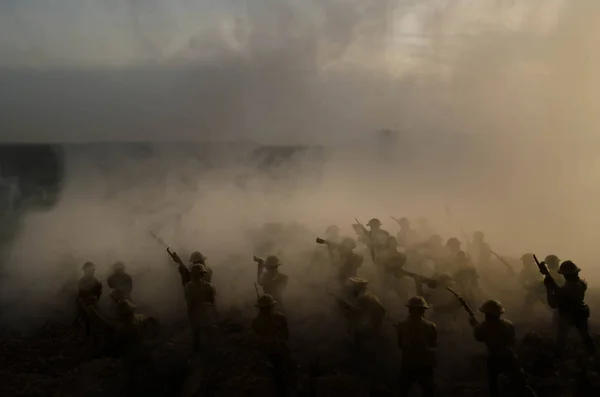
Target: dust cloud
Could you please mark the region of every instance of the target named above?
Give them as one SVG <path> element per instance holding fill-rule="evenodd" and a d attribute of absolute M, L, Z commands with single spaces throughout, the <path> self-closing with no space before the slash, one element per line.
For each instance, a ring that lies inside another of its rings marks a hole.
<path fill-rule="evenodd" d="M 166 45 L 168 26 L 176 26 L 180 13 L 144 9 L 145 16 L 126 37 L 141 62 L 172 70 L 185 70 L 185 76 L 160 93 L 163 103 L 175 102 L 182 112 L 152 137 L 126 123 L 82 140 L 153 140 L 144 154 L 116 145 L 101 149 L 72 147 L 65 152 L 66 174 L 60 202 L 52 212 L 28 214 L 10 253 L 1 298 L 21 317 L 40 318 L 59 291 L 77 276 L 84 260 L 96 261 L 101 278 L 116 259 L 123 259 L 136 279 L 135 298 L 166 312 L 180 296 L 176 270 L 163 248 L 148 233 L 154 230 L 185 258 L 192 250 L 202 250 L 213 268 L 220 299 L 231 305 L 242 305 L 253 297 L 252 229 L 267 221 L 300 222 L 307 227 L 305 244 L 286 257 L 285 272 L 294 277 L 303 274 L 315 240 L 331 222 L 339 224 L 348 235 L 355 216 L 364 222 L 378 216 L 391 232 L 397 228 L 389 216 L 427 217 L 444 237 L 459 236 L 461 227 L 469 232 L 482 229 L 495 250 L 513 258 L 527 251 L 556 254 L 579 263 L 588 279 L 598 276 L 594 262 L 597 222 L 595 207 L 600 197 L 597 142 L 600 56 L 595 50 L 600 34 L 596 21 L 600 11 L 599 2 L 521 1 L 322 1 L 318 2 L 264 1 L 233 5 L 214 11 L 215 19 L 186 40 L 178 36 L 179 47 Z M 259 145 L 309 145 L 290 163 L 261 170 L 253 150 Z M 376 133 L 384 128 L 398 131 L 395 141 Z M 109 110 L 106 117 L 128 119 L 127 111 Z M 160 141 L 199 141 L 198 145 L 177 145 Z M 144 110 L 144 93 L 137 94 L 136 105 Z M 75 103 L 56 97 L 66 110 Z M 160 122 L 160 109 L 146 114 Z M 185 114 L 192 118 L 197 128 L 189 128 Z M 152 76 L 144 84 L 153 85 Z"/>

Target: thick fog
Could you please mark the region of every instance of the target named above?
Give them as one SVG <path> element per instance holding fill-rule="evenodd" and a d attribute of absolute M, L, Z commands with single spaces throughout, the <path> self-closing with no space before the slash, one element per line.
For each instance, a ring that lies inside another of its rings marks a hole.
<path fill-rule="evenodd" d="M 39 317 L 88 260 L 96 262 L 103 278 L 112 262 L 122 258 L 139 281 L 134 295 L 164 313 L 180 296 L 176 268 L 150 231 L 156 232 L 186 259 L 190 252 L 201 249 L 215 270 L 215 282 L 224 303 L 242 305 L 252 299 L 255 268 L 249 230 L 269 221 L 300 222 L 310 230 L 310 238 L 286 256 L 285 273 L 302 275 L 315 240 L 330 223 L 337 223 L 349 235 L 354 216 L 365 222 L 378 216 L 389 231 L 398 230 L 389 216 L 427 217 L 445 238 L 482 229 L 496 252 L 517 258 L 525 251 L 556 255 L 579 262 L 587 279 L 595 277 L 596 204 L 600 198 L 597 133 L 600 57 L 598 52 L 600 4 L 592 0 L 564 1 L 321 1 L 317 3 L 260 0 L 246 7 L 240 2 L 199 10 L 175 0 L 169 9 L 152 2 L 117 3 L 94 1 L 94 11 L 63 15 L 30 2 L 30 11 L 17 4 L 1 17 L 12 22 L 14 43 L 1 42 L 6 68 L 2 73 L 0 123 L 5 141 L 152 141 L 151 150 L 130 152 L 126 146 L 65 148 L 66 171 L 61 198 L 54 211 L 26 215 L 7 259 L 2 298 L 21 317 Z M 316 146 L 286 166 L 260 170 L 250 153 L 260 144 L 298 144 Z M 163 141 L 238 142 L 230 145 L 161 145 Z M 385 128 L 398 131 L 397 140 L 385 141 L 375 132 Z M 107 15 L 120 16 L 109 26 Z"/>

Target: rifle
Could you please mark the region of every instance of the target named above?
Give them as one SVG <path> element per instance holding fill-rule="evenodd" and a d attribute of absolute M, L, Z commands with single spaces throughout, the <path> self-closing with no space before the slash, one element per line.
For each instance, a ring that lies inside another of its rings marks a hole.
<path fill-rule="evenodd" d="M 553 293 L 559 290 L 559 286 L 558 285 L 551 275 L 544 261 L 540 262 L 537 258 L 535 254 L 534 253 L 533 257 L 539 269 L 541 274 L 544 275 L 546 280 L 548 280 L 549 287 Z"/>
<path fill-rule="evenodd" d="M 362 231 L 365 236 L 366 236 L 370 243 L 369 245 L 371 258 L 374 264 L 376 263 L 376 253 L 374 245 L 371 237 L 369 232 L 363 224 L 356 218 L 354 218 L 356 222 L 356 225 L 358 225 Z"/>
<path fill-rule="evenodd" d="M 464 298 L 451 288 L 450 287 L 446 287 L 446 289 L 454 295 L 460 303 L 464 310 L 468 313 L 469 317 L 475 321 L 477 321 L 473 310 L 464 299 Z"/>
<path fill-rule="evenodd" d="M 254 283 L 256 293 L 257 297 L 257 299 L 259 299 L 261 295 L 260 295 L 257 283 Z"/>
<path fill-rule="evenodd" d="M 494 251 L 490 249 L 490 253 L 496 257 L 499 261 L 505 265 L 511 275 L 515 275 L 516 274 L 512 266 L 505 261 L 501 256 Z"/>
<path fill-rule="evenodd" d="M 428 287 L 432 289 L 436 288 L 437 284 L 437 280 L 408 271 L 403 269 L 398 269 L 399 272 L 405 275 L 414 279 L 420 283 L 427 285 Z"/>
<path fill-rule="evenodd" d="M 181 277 L 182 285 L 186 286 L 185 285 L 191 281 L 191 276 L 190 272 L 184 264 L 183 262 L 176 252 L 171 250 L 168 244 L 167 244 L 159 237 L 152 231 L 150 231 L 151 236 L 158 242 L 165 247 L 167 252 L 174 262 L 179 265 L 178 269 Z"/>
<path fill-rule="evenodd" d="M 356 307 L 348 302 L 342 298 L 331 292 L 328 292 L 328 294 L 336 299 L 336 300 L 343 308 L 348 310 L 354 313 L 360 312 L 360 310 Z"/>

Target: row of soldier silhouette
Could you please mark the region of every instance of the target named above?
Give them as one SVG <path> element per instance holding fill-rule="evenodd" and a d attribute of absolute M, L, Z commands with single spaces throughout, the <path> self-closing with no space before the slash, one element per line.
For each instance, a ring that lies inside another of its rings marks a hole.
<path fill-rule="evenodd" d="M 515 350 L 516 338 L 514 325 L 503 317 L 505 309 L 499 301 L 486 298 L 479 284 L 479 268 L 494 256 L 514 274 L 514 269 L 485 242 L 483 233 L 476 231 L 466 253 L 457 237 L 448 239 L 444 245 L 440 235 L 432 234 L 425 237 L 411 228 L 407 218 L 396 220 L 401 228 L 396 237 L 384 230 L 379 219 L 373 218 L 364 226 L 358 221 L 352 226 L 358 238 L 342 237 L 337 226 L 328 227 L 323 238 L 315 239 L 324 249 L 317 249 L 309 267 L 326 269 L 325 282 L 347 324 L 348 336 L 357 350 L 368 346 L 370 340 L 378 336 L 387 319 L 388 310 L 374 291 L 389 292 L 404 302 L 408 310 L 407 318 L 394 325 L 402 358 L 398 374 L 399 396 L 408 396 L 412 387 L 419 384 L 424 396 L 433 396 L 436 392 L 435 372 L 438 330 L 452 329 L 457 319 L 457 311 L 466 310 L 475 340 L 486 345 L 488 352 L 487 366 L 490 396 L 499 396 L 498 378 L 502 374 L 510 376 L 522 395 L 535 396 L 535 391 L 530 387 Z M 133 283 L 122 262 L 118 262 L 107 281 L 115 311 L 115 320 L 107 320 L 98 309 L 98 301 L 102 293 L 102 284 L 95 276 L 95 264 L 88 262 L 83 265 L 84 275 L 79 282 L 78 306 L 79 316 L 89 336 L 92 319 L 101 321 L 111 332 L 112 343 L 122 360 L 127 377 L 128 391 L 135 396 L 137 375 L 155 376 L 151 349 L 148 341 L 157 336 L 158 322 L 154 319 L 138 313 L 131 297 Z M 588 327 L 589 309 L 584 300 L 587 284 L 579 277 L 580 268 L 571 261 L 560 261 L 556 255 L 548 255 L 542 263 L 531 253 L 521 256 L 523 267 L 519 276 L 526 293 L 522 310 L 528 314 L 537 302 L 542 301 L 554 310 L 553 322 L 557 333 L 555 356 L 561 357 L 571 327 L 577 330 L 590 356 L 595 356 L 595 346 Z M 293 372 L 294 364 L 288 344 L 290 331 L 285 313 L 284 298 L 289 277 L 279 271 L 282 264 L 278 256 L 270 255 L 263 258 L 253 256 L 257 266 L 257 302 L 258 314 L 251 325 L 260 342 L 261 350 L 273 365 L 275 381 L 279 395 L 288 395 L 289 391 L 285 383 L 286 372 Z M 189 268 L 177 254 L 168 248 L 169 255 L 178 265 L 185 298 L 195 354 L 202 355 L 209 350 L 216 331 L 215 324 L 219 317 L 215 288 L 211 282 L 213 271 L 207 264 L 206 257 L 198 251 L 191 254 Z M 358 251 L 361 247 L 374 266 L 375 279 L 370 282 L 358 274 L 365 260 Z M 418 264 L 426 262 L 433 264 L 433 275 L 427 276 L 407 270 L 405 266 L 408 261 Z M 468 302 L 482 302 L 479 309 L 484 318 L 478 318 Z M 407 281 L 415 285 L 407 288 Z M 416 296 L 410 296 L 411 291 L 416 291 Z"/>

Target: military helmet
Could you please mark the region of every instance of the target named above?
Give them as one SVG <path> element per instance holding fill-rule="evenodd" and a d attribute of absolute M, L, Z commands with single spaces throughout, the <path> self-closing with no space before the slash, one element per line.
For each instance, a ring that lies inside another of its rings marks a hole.
<path fill-rule="evenodd" d="M 350 237 L 344 237 L 341 243 L 344 247 L 350 248 L 348 249 L 353 249 L 357 247 L 357 243 L 356 243 L 355 239 L 354 239 Z"/>
<path fill-rule="evenodd" d="M 206 258 L 201 252 L 197 251 L 194 251 L 190 256 L 189 261 L 192 263 L 197 263 L 204 264 Z"/>
<path fill-rule="evenodd" d="M 325 232 L 327 235 L 339 233 L 340 229 L 337 225 L 330 225 L 326 230 Z"/>
<path fill-rule="evenodd" d="M 207 270 L 205 266 L 201 264 L 195 263 L 190 267 L 192 273 L 198 273 L 202 274 L 207 273 Z"/>
<path fill-rule="evenodd" d="M 492 315 L 499 316 L 505 312 L 505 310 L 499 301 L 495 300 L 486 300 L 481 306 L 479 310 L 484 313 Z"/>
<path fill-rule="evenodd" d="M 576 264 L 569 260 L 568 260 L 561 263 L 558 272 L 560 274 L 567 275 L 571 275 L 578 274 L 581 270 Z"/>
<path fill-rule="evenodd" d="M 112 265 L 113 269 L 125 269 L 125 266 L 124 262 L 120 261 L 117 261 Z"/>
<path fill-rule="evenodd" d="M 273 297 L 273 296 L 268 294 L 264 294 L 257 299 L 257 303 L 254 305 L 257 307 L 270 307 L 274 306 L 277 302 Z"/>
<path fill-rule="evenodd" d="M 280 260 L 277 256 L 273 255 L 269 256 L 268 256 L 265 261 L 265 267 L 270 268 L 276 268 L 282 265 Z"/>
<path fill-rule="evenodd" d="M 416 296 L 409 299 L 405 306 L 409 308 L 418 308 L 427 309 L 430 307 L 429 306 L 424 298 L 420 296 Z"/>
<path fill-rule="evenodd" d="M 454 284 L 454 280 L 452 276 L 448 273 L 441 273 L 437 278 L 436 283 L 440 285 L 449 286 Z"/>
<path fill-rule="evenodd" d="M 369 283 L 369 281 L 363 278 L 357 277 L 352 277 L 348 279 L 350 280 L 351 285 L 358 286 L 367 286 Z"/>
<path fill-rule="evenodd" d="M 119 314 L 123 314 L 132 313 L 137 306 L 130 301 L 126 299 L 125 299 L 118 301 L 116 304 L 116 312 Z"/>
<path fill-rule="evenodd" d="M 410 221 L 405 217 L 403 217 L 399 219 L 398 222 L 401 226 L 408 226 L 410 225 Z"/>
<path fill-rule="evenodd" d="M 548 254 L 544 260 L 544 261 L 548 266 L 549 268 L 553 269 L 558 268 L 560 264 L 560 260 L 556 255 L 552 254 L 549 255 Z"/>
<path fill-rule="evenodd" d="M 460 247 L 461 245 L 461 243 L 457 238 L 453 237 L 448 239 L 446 245 L 449 246 L 453 246 Z"/>
<path fill-rule="evenodd" d="M 480 231 L 475 231 L 473 234 L 474 239 L 478 239 L 483 240 L 484 238 L 484 233 Z"/>
<path fill-rule="evenodd" d="M 534 254 L 532 253 L 524 253 L 521 257 L 520 259 L 523 261 L 533 261 L 534 259 Z"/>
<path fill-rule="evenodd" d="M 95 270 L 96 266 L 93 262 L 89 261 L 86 261 L 82 267 L 83 270 L 92 269 L 90 270 Z"/>
<path fill-rule="evenodd" d="M 373 227 L 371 226 L 381 226 L 382 224 L 380 220 L 376 218 L 371 218 L 367 224 L 367 226 Z"/>

